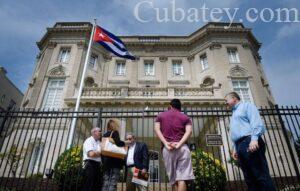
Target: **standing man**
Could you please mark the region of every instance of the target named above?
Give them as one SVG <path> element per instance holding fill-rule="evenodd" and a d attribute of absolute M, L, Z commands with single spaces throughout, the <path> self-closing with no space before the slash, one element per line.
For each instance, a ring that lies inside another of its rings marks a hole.
<path fill-rule="evenodd" d="M 186 181 L 195 179 L 193 172 L 191 158 L 191 154 L 189 149 L 186 143 L 188 139 L 192 133 L 192 124 L 190 118 L 186 115 L 181 112 L 181 103 L 179 99 L 173 99 L 170 103 L 170 110 L 160 113 L 157 117 L 155 121 L 155 131 L 157 135 L 161 141 L 163 145 L 163 157 L 166 170 L 172 187 L 180 191 L 187 191 L 187 186 Z"/>
<path fill-rule="evenodd" d="M 83 145 L 83 159 L 84 163 L 83 167 L 84 169 L 84 182 L 83 186 L 82 191 L 91 191 L 100 190 L 101 188 L 101 163 L 101 148 L 100 144 L 101 134 L 101 129 L 98 127 L 94 127 L 91 131 L 91 136 L 85 140 L 85 141 Z"/>
<path fill-rule="evenodd" d="M 126 182 L 126 190 L 129 191 L 135 191 L 137 187 L 138 191 L 146 191 L 147 189 L 146 187 L 132 182 L 133 172 L 133 167 L 137 168 L 141 170 L 143 175 L 148 172 L 149 166 L 149 158 L 148 149 L 146 144 L 142 142 L 136 142 L 134 133 L 127 133 L 126 138 L 126 140 L 129 144 L 128 154 L 126 158 L 126 169 L 127 173 Z"/>
<path fill-rule="evenodd" d="M 230 92 L 225 97 L 227 105 L 232 109 L 232 116 L 230 126 L 231 138 L 234 144 L 234 150 L 231 156 L 236 160 L 238 160 L 244 175 L 247 186 L 250 191 L 276 191 L 275 187 L 269 173 L 269 169 L 265 155 L 265 143 L 261 137 L 265 131 L 265 128 L 262 121 L 258 110 L 254 104 L 247 102 L 241 102 L 239 95 L 235 92 Z"/>

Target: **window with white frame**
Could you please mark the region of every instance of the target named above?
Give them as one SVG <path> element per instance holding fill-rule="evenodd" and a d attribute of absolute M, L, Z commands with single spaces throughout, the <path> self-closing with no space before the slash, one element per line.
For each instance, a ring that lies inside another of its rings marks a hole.
<path fill-rule="evenodd" d="M 94 54 L 92 54 L 89 60 L 89 65 L 88 63 L 89 68 L 93 69 L 97 69 L 97 64 L 98 56 Z"/>
<path fill-rule="evenodd" d="M 239 94 L 242 101 L 247 102 L 253 102 L 253 101 L 250 88 L 249 85 L 248 80 L 244 79 L 240 79 L 236 80 L 232 80 L 233 90 Z"/>
<path fill-rule="evenodd" d="M 172 67 L 173 75 L 177 76 L 182 75 L 183 75 L 183 68 L 182 61 L 180 60 L 173 60 L 172 63 Z"/>
<path fill-rule="evenodd" d="M 30 158 L 28 172 L 31 173 L 36 173 L 36 171 L 37 171 L 41 160 L 44 147 L 44 145 L 42 142 L 41 144 L 37 144 L 33 145 L 33 146 Z"/>
<path fill-rule="evenodd" d="M 48 109 L 56 109 L 61 108 L 62 104 L 62 100 L 64 84 L 65 84 L 65 79 L 49 79 L 43 102 L 43 108 Z"/>
<path fill-rule="evenodd" d="M 70 57 L 70 53 L 71 49 L 66 47 L 62 48 L 61 48 L 59 53 L 58 60 L 56 61 L 60 62 L 65 63 L 69 62 Z"/>
<path fill-rule="evenodd" d="M 232 63 L 240 63 L 240 61 L 237 50 L 236 48 L 228 48 L 227 50 L 229 58 L 229 62 Z"/>
<path fill-rule="evenodd" d="M 159 169 L 160 169 L 159 162 L 159 152 L 154 150 L 149 150 L 149 168 L 150 182 L 159 182 L 160 178 L 160 174 Z"/>
<path fill-rule="evenodd" d="M 204 54 L 200 56 L 200 62 L 202 66 L 202 70 L 204 70 L 208 68 L 208 60 L 206 54 Z"/>
<path fill-rule="evenodd" d="M 154 61 L 152 60 L 146 60 L 144 63 L 144 68 L 145 76 L 153 76 L 154 74 Z"/>
<path fill-rule="evenodd" d="M 116 67 L 115 74 L 118 75 L 125 75 L 126 70 L 125 66 L 126 68 L 125 61 L 119 61 L 116 63 Z"/>
<path fill-rule="evenodd" d="M 150 182 L 159 182 L 159 166 L 158 164 L 151 161 L 150 162 L 149 166 Z"/>

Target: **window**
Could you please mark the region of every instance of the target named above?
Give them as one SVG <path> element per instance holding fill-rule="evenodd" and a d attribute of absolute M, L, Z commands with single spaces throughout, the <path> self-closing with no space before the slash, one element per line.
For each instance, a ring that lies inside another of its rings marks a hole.
<path fill-rule="evenodd" d="M 15 109 L 16 105 L 16 102 L 15 101 L 11 99 L 7 108 L 7 110 L 11 110 Z"/>
<path fill-rule="evenodd" d="M 159 165 L 157 164 L 153 164 L 152 160 L 151 162 L 150 160 L 149 170 L 150 178 L 150 182 L 159 182 Z"/>
<path fill-rule="evenodd" d="M 206 54 L 205 54 L 201 56 L 200 57 L 200 61 L 202 66 L 202 70 L 204 70 L 208 68 L 208 60 Z"/>
<path fill-rule="evenodd" d="M 227 50 L 229 58 L 229 62 L 232 63 L 240 63 L 239 57 L 237 51 L 237 49 L 233 48 L 231 48 Z"/>
<path fill-rule="evenodd" d="M 98 58 L 98 56 L 93 54 L 92 54 L 89 60 L 89 65 L 88 63 L 89 67 L 89 68 L 93 69 L 97 69 L 96 66 Z"/>
<path fill-rule="evenodd" d="M 56 109 L 61 107 L 61 105 L 63 89 L 65 81 L 64 79 L 50 79 L 48 83 L 44 99 L 43 104 L 43 108 L 48 109 Z"/>
<path fill-rule="evenodd" d="M 149 151 L 149 170 L 150 178 L 150 182 L 159 182 L 159 153 L 158 151 L 150 150 Z"/>
<path fill-rule="evenodd" d="M 232 80 L 233 90 L 239 94 L 241 98 L 241 100 L 247 102 L 247 101 L 249 102 L 253 102 L 253 101 L 251 93 L 249 86 L 248 80 Z"/>
<path fill-rule="evenodd" d="M 126 68 L 125 67 L 125 62 L 117 62 L 116 65 L 116 75 L 125 75 Z"/>
<path fill-rule="evenodd" d="M 153 76 L 154 74 L 154 61 L 148 60 L 150 61 L 145 61 L 144 66 L 145 77 L 146 76 Z"/>
<path fill-rule="evenodd" d="M 35 144 L 37 145 L 33 145 L 33 147 L 30 159 L 28 172 L 33 172 L 33 173 L 38 170 L 39 165 L 42 157 L 41 158 L 42 154 L 42 153 L 44 146 L 43 144 Z"/>
<path fill-rule="evenodd" d="M 56 61 L 60 62 L 65 63 L 69 62 L 70 54 L 70 48 L 61 48 L 60 52 L 59 53 L 58 60 Z"/>
<path fill-rule="evenodd" d="M 177 75 L 183 75 L 183 66 L 181 61 L 179 60 L 174 60 L 172 64 L 173 75 L 179 76 Z"/>
<path fill-rule="evenodd" d="M 4 93 L 1 97 L 1 98 L 0 102 L 3 103 L 4 103 L 6 95 Z"/>

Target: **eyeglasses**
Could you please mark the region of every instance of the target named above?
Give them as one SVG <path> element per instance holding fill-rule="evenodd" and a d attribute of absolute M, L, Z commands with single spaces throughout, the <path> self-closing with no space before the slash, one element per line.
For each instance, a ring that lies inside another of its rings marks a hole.
<path fill-rule="evenodd" d="M 132 140 L 132 138 L 128 138 L 125 140 Z"/>

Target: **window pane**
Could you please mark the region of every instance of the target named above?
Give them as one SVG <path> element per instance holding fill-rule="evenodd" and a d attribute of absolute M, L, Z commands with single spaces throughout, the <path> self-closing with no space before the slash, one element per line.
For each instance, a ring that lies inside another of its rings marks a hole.
<path fill-rule="evenodd" d="M 247 87 L 247 82 L 245 81 L 239 81 L 240 87 Z"/>
<path fill-rule="evenodd" d="M 59 82 L 58 86 L 61 87 L 63 87 L 65 82 L 66 81 L 63 80 L 59 81 Z"/>
<path fill-rule="evenodd" d="M 58 82 L 56 81 L 50 81 L 50 86 L 56 86 Z"/>
<path fill-rule="evenodd" d="M 232 81 L 233 87 L 236 88 L 234 87 L 239 87 L 238 81 Z"/>

